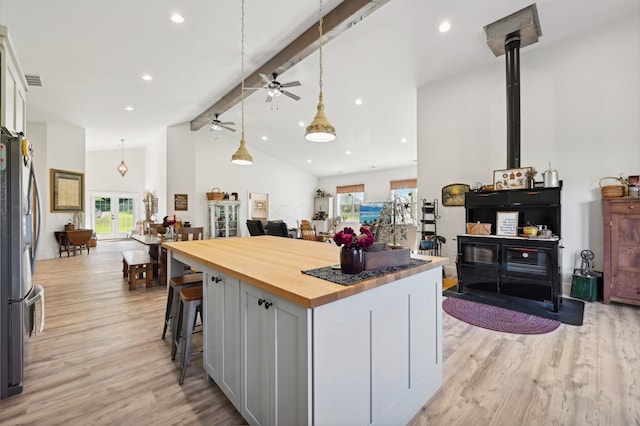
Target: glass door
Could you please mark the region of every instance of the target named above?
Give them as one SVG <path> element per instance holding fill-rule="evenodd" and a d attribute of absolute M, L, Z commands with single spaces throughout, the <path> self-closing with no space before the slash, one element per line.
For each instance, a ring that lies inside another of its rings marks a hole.
<path fill-rule="evenodd" d="M 128 233 L 132 232 L 136 223 L 138 214 L 136 207 L 137 194 L 92 193 L 91 197 L 92 211 L 91 223 L 98 239 L 109 239 L 126 238 Z"/>

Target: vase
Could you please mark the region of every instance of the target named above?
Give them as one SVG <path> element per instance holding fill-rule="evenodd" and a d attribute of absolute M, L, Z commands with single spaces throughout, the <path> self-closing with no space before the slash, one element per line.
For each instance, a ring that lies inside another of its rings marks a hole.
<path fill-rule="evenodd" d="M 342 247 L 340 254 L 340 258 L 341 272 L 347 274 L 358 274 L 364 270 L 364 250 L 360 247 Z"/>

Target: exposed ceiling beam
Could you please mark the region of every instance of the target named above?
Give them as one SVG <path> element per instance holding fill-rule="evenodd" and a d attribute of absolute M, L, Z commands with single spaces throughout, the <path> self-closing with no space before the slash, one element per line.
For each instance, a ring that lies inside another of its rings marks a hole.
<path fill-rule="evenodd" d="M 281 74 L 318 49 L 319 45 L 319 22 L 316 22 L 293 41 L 245 79 L 245 97 L 259 89 L 248 87 L 259 87 L 265 84 L 261 77 L 260 73 L 270 76 L 273 73 Z M 323 44 L 336 37 L 349 28 L 353 26 L 390 0 L 345 0 L 323 17 Z M 190 123 L 191 130 L 197 130 L 205 125 L 218 114 L 223 113 L 237 104 L 241 102 L 241 84 L 238 84 L 225 95 L 206 110 L 193 119 Z"/>

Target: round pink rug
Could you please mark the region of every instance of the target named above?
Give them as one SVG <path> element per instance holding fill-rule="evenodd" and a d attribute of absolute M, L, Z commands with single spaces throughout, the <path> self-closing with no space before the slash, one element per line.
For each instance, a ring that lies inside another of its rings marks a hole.
<path fill-rule="evenodd" d="M 558 328 L 561 323 L 556 320 L 543 318 L 524 313 L 453 297 L 448 297 L 443 302 L 442 306 L 444 311 L 455 318 L 473 325 L 496 331 L 518 334 L 542 334 L 550 332 Z"/>

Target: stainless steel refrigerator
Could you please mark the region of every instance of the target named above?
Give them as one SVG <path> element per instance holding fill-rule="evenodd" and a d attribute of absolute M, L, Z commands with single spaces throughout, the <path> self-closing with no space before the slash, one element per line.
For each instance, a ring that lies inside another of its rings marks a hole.
<path fill-rule="evenodd" d="M 35 331 L 41 331 L 44 325 L 44 291 L 42 286 L 34 285 L 32 277 L 37 255 L 41 216 L 39 191 L 35 176 L 31 146 L 22 135 L 0 127 L 1 138 L 0 145 L 0 398 L 5 398 L 21 392 L 23 388 L 24 365 L 30 338 Z"/>

